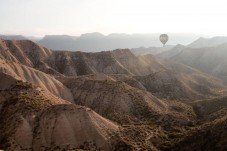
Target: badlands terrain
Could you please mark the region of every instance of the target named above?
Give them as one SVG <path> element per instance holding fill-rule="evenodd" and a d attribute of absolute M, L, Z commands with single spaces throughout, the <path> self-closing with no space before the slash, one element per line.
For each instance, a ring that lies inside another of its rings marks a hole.
<path fill-rule="evenodd" d="M 200 39 L 187 46 L 180 45 L 168 46 L 168 49 L 158 48 L 143 49 L 140 54 L 140 49 L 117 49 L 112 51 L 92 52 L 85 52 L 65 50 L 58 51 L 47 48 L 28 40 L 0 40 L 0 149 L 12 151 L 31 150 L 37 151 L 44 150 L 93 150 L 122 151 L 138 150 L 165 151 L 222 151 L 227 150 L 227 47 L 224 40 L 219 40 L 215 39 Z"/>

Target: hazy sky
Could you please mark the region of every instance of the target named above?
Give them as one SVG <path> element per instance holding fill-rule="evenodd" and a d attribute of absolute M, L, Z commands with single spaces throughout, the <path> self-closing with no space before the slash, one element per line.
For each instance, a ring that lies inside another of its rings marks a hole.
<path fill-rule="evenodd" d="M 0 34 L 18 34 L 38 36 L 42 36 L 46 34 L 59 34 L 80 35 L 81 33 L 94 32 L 100 32 L 105 34 L 114 33 L 161 33 L 166 32 L 189 33 L 197 33 L 209 35 L 227 35 L 227 23 L 226 19 L 227 15 L 227 0 L 0 0 Z"/>

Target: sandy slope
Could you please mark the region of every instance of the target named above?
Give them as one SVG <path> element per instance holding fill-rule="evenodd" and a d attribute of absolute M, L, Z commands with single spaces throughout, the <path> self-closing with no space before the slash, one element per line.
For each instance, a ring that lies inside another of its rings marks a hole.
<path fill-rule="evenodd" d="M 5 124 L 0 124 L 0 147 L 9 150 L 22 150 L 27 149 L 32 150 L 50 149 L 54 150 L 59 149 L 70 149 L 77 148 L 92 150 L 92 149 L 117 150 L 122 146 L 118 144 L 120 140 L 117 133 L 118 129 L 118 125 L 102 117 L 90 109 L 85 107 L 75 105 L 55 97 L 51 93 L 44 91 L 40 88 L 28 83 L 16 80 L 9 75 L 2 73 L 0 75 L 0 79 L 7 79 L 12 82 L 3 86 L 4 90 L 0 89 L 0 122 Z"/>
<path fill-rule="evenodd" d="M 72 95 L 69 89 L 66 88 L 63 84 L 52 77 L 42 72 L 26 66 L 16 63 L 3 60 L 0 59 L 0 71 L 4 73 L 8 74 L 16 78 L 16 79 L 20 79 L 25 81 L 33 83 L 35 85 L 39 86 L 45 90 L 45 91 L 49 91 L 55 95 L 69 101 L 73 102 Z"/>

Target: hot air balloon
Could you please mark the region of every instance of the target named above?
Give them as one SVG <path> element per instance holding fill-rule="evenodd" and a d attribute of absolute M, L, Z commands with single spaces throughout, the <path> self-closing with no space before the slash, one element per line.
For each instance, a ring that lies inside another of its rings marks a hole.
<path fill-rule="evenodd" d="M 163 45 L 164 46 L 168 40 L 168 35 L 166 34 L 161 34 L 159 38 Z"/>

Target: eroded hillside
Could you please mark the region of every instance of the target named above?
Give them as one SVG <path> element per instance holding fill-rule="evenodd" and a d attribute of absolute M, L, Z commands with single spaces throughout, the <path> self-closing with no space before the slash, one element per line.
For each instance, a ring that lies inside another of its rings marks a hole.
<path fill-rule="evenodd" d="M 7 150 L 102 150 L 187 150 L 226 150 L 226 116 L 227 112 L 226 95 L 226 87 L 222 81 L 191 67 L 172 61 L 161 59 L 152 55 L 136 56 L 128 49 L 91 53 L 63 51 L 54 51 L 43 47 L 33 42 L 25 40 L 20 41 L 0 40 L 0 123 L 0 148 Z"/>

